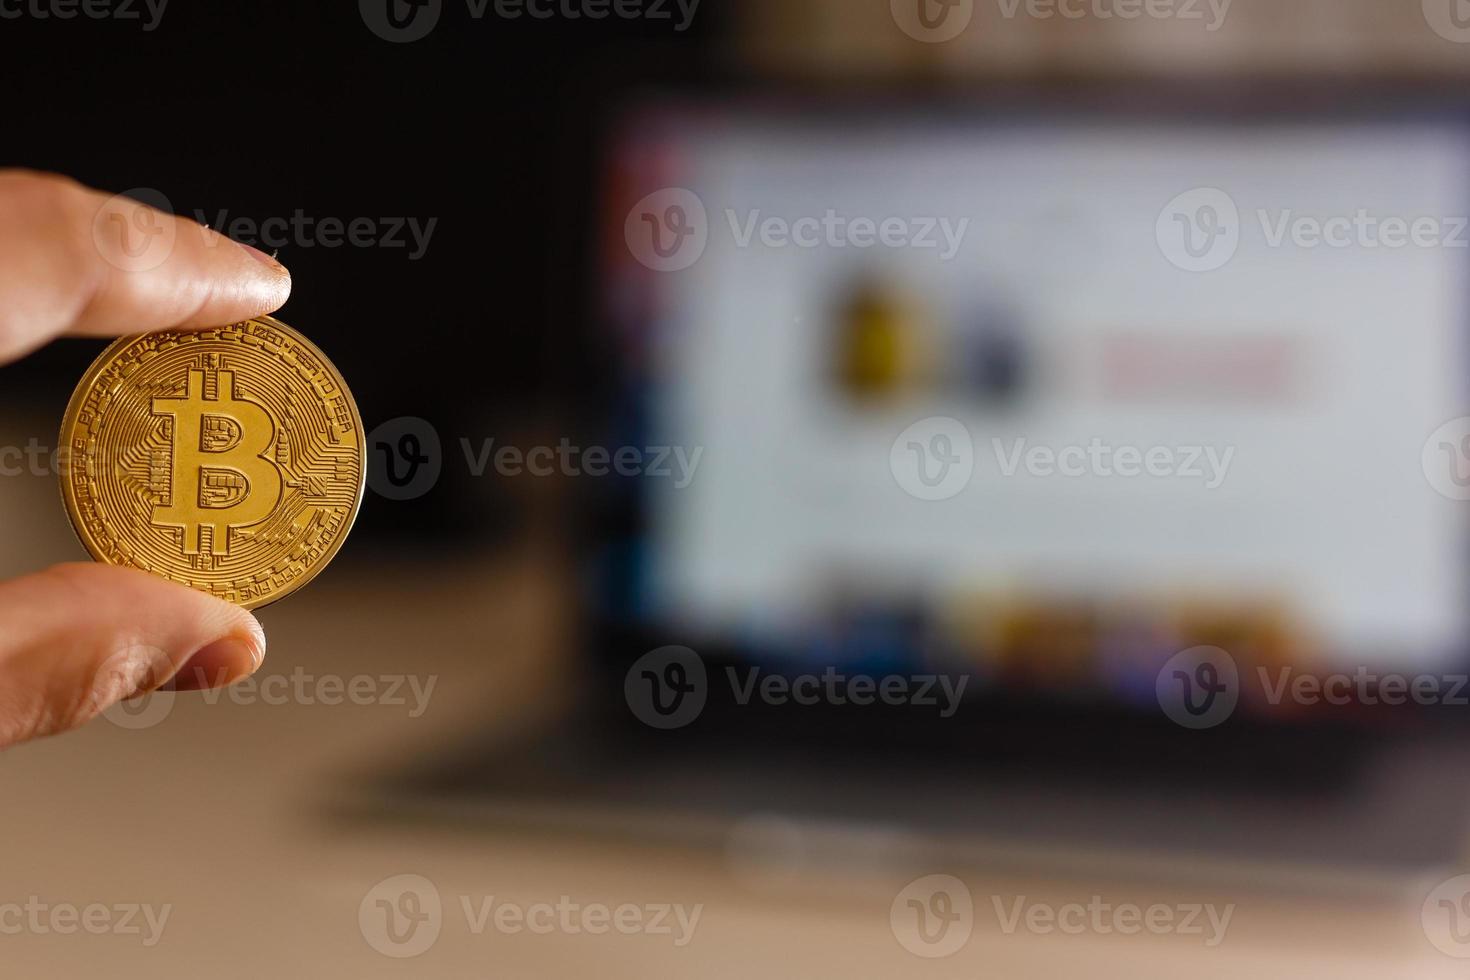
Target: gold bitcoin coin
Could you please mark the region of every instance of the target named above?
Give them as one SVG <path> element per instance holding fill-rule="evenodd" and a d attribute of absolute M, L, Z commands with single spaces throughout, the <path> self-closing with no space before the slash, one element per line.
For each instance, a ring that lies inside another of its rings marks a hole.
<path fill-rule="evenodd" d="M 139 568 L 252 609 L 274 601 L 304 585 L 322 570 L 343 544 L 360 507 L 365 481 L 364 435 L 357 407 L 341 376 L 324 355 L 294 329 L 268 316 L 215 329 L 156 333 L 124 338 L 109 346 L 87 371 L 68 405 L 59 444 L 63 448 L 62 491 L 69 518 L 84 547 L 100 562 Z"/>

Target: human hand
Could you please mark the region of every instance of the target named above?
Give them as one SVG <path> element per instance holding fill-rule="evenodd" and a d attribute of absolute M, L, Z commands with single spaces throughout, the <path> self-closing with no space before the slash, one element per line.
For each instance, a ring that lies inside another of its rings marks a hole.
<path fill-rule="evenodd" d="M 198 329 L 241 321 L 277 310 L 290 294 L 290 274 L 270 257 L 191 222 L 122 198 L 110 198 L 59 176 L 0 169 L 0 364 L 19 358 L 57 336 L 113 336 L 167 329 Z M 92 563 L 62 565 L 0 585 L 0 748 L 78 727 L 118 701 L 159 689 L 191 690 L 231 684 L 254 673 L 266 652 L 263 630 L 253 616 L 233 604 L 137 570 Z M 163 235 L 168 247 L 147 252 L 150 239 L 138 240 L 139 232 Z"/>

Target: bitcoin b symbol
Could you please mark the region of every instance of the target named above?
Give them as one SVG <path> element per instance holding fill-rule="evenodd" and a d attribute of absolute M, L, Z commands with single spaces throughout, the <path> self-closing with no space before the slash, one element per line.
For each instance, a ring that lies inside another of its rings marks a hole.
<path fill-rule="evenodd" d="M 152 524 L 182 529 L 184 554 L 196 555 L 203 551 L 203 530 L 208 527 L 211 554 L 228 555 L 230 528 L 247 528 L 265 521 L 281 502 L 285 486 L 281 469 L 267 455 L 276 441 L 276 428 L 270 415 L 260 404 L 235 397 L 234 371 L 218 370 L 215 397 L 208 397 L 204 370 L 190 369 L 184 398 L 153 398 L 152 414 L 172 419 L 172 460 L 168 506 L 154 506 Z"/>

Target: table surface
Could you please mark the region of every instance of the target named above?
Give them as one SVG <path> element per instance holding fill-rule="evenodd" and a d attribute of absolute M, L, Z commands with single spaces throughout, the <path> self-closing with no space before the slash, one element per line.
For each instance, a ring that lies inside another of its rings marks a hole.
<path fill-rule="evenodd" d="M 1463 977 L 1466 966 L 1432 949 L 1419 925 L 1423 887 L 1372 897 L 1286 895 L 1264 888 L 1219 896 L 1204 888 L 1046 874 L 964 874 L 976 905 L 973 935 L 952 957 L 926 960 L 904 950 L 890 925 L 890 907 L 907 881 L 935 870 L 868 862 L 795 868 L 752 863 L 733 853 L 548 833 L 432 829 L 418 824 L 344 823 L 329 816 L 333 802 L 362 775 L 412 764 L 449 740 L 497 723 L 510 731 L 554 706 L 571 661 L 563 577 L 527 549 L 464 564 L 412 562 L 390 555 L 350 555 L 307 589 L 261 614 L 271 641 L 263 672 L 233 696 L 177 695 L 157 724 L 133 729 L 104 718 L 79 732 L 6 751 L 0 758 L 5 803 L 0 808 L 0 962 L 5 976 L 169 978 L 296 976 L 568 977 L 963 978 L 1332 976 L 1338 978 Z M 1005 933 L 993 905 L 1088 903 L 1095 895 L 1114 905 L 1230 901 L 1236 905 L 1225 942 L 1208 949 L 1199 936 Z M 526 908 L 541 903 L 702 907 L 692 939 L 681 947 L 668 935 L 477 927 L 490 900 Z M 376 883 L 403 873 L 424 876 L 440 894 L 443 911 L 438 939 L 415 959 L 392 958 L 373 949 L 359 923 L 359 908 Z M 0 551 L 0 576 L 79 556 L 60 514 L 53 480 L 26 477 L 0 480 L 0 523 L 14 547 Z M 169 912 L 156 944 L 141 916 L 139 932 L 67 932 L 54 910 L 95 905 Z M 426 710 L 414 717 L 412 688 L 389 679 L 406 676 L 434 685 Z M 19 929 L 6 904 L 45 910 Z M 353 679 L 380 695 L 374 703 L 352 703 Z"/>

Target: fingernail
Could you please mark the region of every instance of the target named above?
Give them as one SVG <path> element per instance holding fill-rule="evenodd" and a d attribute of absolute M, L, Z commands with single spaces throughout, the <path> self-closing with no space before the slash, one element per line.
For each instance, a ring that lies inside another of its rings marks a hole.
<path fill-rule="evenodd" d="M 259 668 L 263 662 L 267 646 L 264 629 L 258 619 L 251 619 L 252 634 L 252 653 L 254 660 L 255 668 Z"/>
<path fill-rule="evenodd" d="M 228 685 L 254 673 L 263 662 L 264 651 L 259 644 L 237 636 L 230 636 L 210 643 L 191 656 L 165 688 L 173 690 L 184 691 L 207 689 Z"/>
<path fill-rule="evenodd" d="M 248 244 L 236 241 L 235 243 L 259 262 L 276 272 L 285 272 L 284 266 L 275 259 L 258 249 Z"/>

